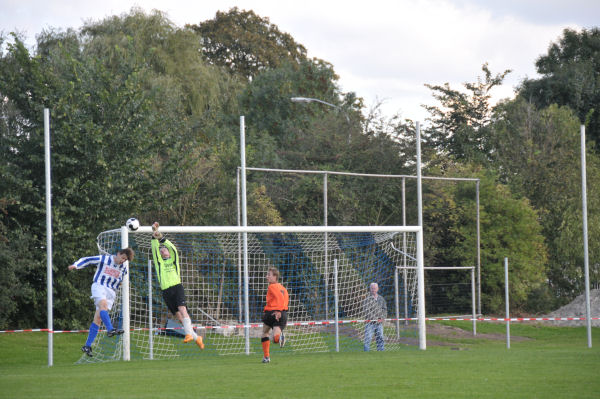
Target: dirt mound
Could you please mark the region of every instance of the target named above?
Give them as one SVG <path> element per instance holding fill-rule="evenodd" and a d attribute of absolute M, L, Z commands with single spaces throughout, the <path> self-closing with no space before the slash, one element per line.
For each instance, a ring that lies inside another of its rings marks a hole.
<path fill-rule="evenodd" d="M 542 317 L 586 317 L 586 313 L 585 294 L 581 294 L 575 298 L 572 302 Z M 591 317 L 600 317 L 600 289 L 590 290 L 590 301 Z M 559 326 L 583 326 L 587 325 L 586 320 L 574 320 L 572 321 L 552 321 L 546 322 Z M 600 327 L 600 320 L 592 320 L 592 326 L 596 327 Z"/>

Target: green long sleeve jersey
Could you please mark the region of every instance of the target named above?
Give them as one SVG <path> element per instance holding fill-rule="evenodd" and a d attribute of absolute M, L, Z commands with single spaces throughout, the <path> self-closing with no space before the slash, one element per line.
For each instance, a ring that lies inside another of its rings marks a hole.
<path fill-rule="evenodd" d="M 180 269 L 178 253 L 176 248 L 170 241 L 163 238 L 161 241 L 168 250 L 170 254 L 170 258 L 166 259 L 163 259 L 160 253 L 160 247 L 159 240 L 153 238 L 151 241 L 153 259 L 157 278 L 160 284 L 161 290 L 164 290 L 168 288 L 181 283 L 180 274 Z"/>

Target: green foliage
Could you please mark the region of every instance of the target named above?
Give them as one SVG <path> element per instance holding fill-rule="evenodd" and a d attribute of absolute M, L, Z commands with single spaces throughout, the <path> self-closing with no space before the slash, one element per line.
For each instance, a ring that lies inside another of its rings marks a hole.
<path fill-rule="evenodd" d="M 45 324 L 45 228 L 43 108 L 51 109 L 55 328 L 87 327 L 93 309 L 88 297 L 91 272 L 66 273 L 66 266 L 80 256 L 95 254 L 97 232 L 118 226 L 131 215 L 147 223 L 202 225 L 232 225 L 237 222 L 236 171 L 239 164 L 239 115 L 245 115 L 248 166 L 291 169 L 332 170 L 382 174 L 415 174 L 415 124 L 411 121 L 383 117 L 378 106 L 367 112 L 360 96 L 341 92 L 333 65 L 321 59 L 308 59 L 306 49 L 264 17 L 234 8 L 197 25 L 178 28 L 159 10 L 148 14 L 135 7 L 128 13 L 85 24 L 81 31 L 47 29 L 37 36 L 37 48 L 30 53 L 18 35 L 0 36 L 0 174 L 0 269 L 11 289 L 0 292 L 0 327 L 38 327 Z M 423 132 L 428 145 L 422 145 L 425 175 L 480 176 L 483 302 L 485 311 L 497 311 L 502 304 L 502 257 L 509 256 L 513 305 L 520 310 L 542 310 L 553 301 L 564 302 L 580 291 L 582 286 L 577 117 L 588 122 L 588 135 L 597 140 L 598 34 L 598 30 L 568 31 L 537 63 L 542 79 L 524 81 L 519 100 L 490 107 L 490 90 L 501 84 L 508 71 L 494 75 L 484 63 L 482 76 L 459 92 L 446 85 L 427 85 L 440 105 L 426 107 L 432 114 L 432 129 Z M 475 265 L 474 184 L 428 183 L 424 188 L 427 263 L 441 265 Z M 323 224 L 323 176 L 249 172 L 247 189 L 249 224 Z M 328 175 L 328 224 L 403 224 L 401 181 Z M 588 148 L 588 187 L 590 235 L 599 234 L 600 158 Z M 417 224 L 415 180 L 406 180 L 407 224 Z M 291 96 L 316 98 L 334 105 L 291 103 Z M 590 255 L 598 257 L 600 245 L 591 239 Z M 600 279 L 597 264 L 592 262 L 592 279 Z M 446 274 L 442 281 L 465 282 Z"/>
<path fill-rule="evenodd" d="M 496 86 L 501 85 L 506 75 L 512 71 L 508 70 L 493 76 L 486 62 L 482 67 L 484 78 L 478 77 L 476 83 L 464 83 L 467 93 L 453 89 L 446 82 L 443 86 L 424 84 L 434 92 L 433 97 L 441 103 L 442 108 L 435 106 L 425 106 L 432 116 L 430 119 L 432 126 L 425 136 L 428 137 L 428 142 L 440 151 L 447 153 L 459 160 L 470 162 L 476 161 L 483 162 L 491 150 L 487 141 L 489 137 L 485 128 L 491 123 L 492 108 L 490 104 L 491 90 Z"/>
<path fill-rule="evenodd" d="M 537 71 L 542 77 L 538 79 L 529 79 L 524 81 L 519 89 L 519 96 L 535 104 L 540 108 L 544 108 L 552 104 L 569 107 L 574 110 L 580 122 L 586 124 L 588 137 L 598 145 L 600 141 L 600 29 L 596 27 L 589 29 L 583 29 L 579 31 L 567 28 L 557 42 L 550 45 L 547 54 L 539 57 L 536 62 Z"/>
<path fill-rule="evenodd" d="M 506 256 L 509 260 L 509 283 L 511 308 L 516 311 L 526 310 L 526 304 L 529 296 L 545 282 L 546 276 L 547 249 L 537 213 L 532 208 L 527 199 L 517 199 L 512 196 L 508 187 L 497 184 L 494 176 L 481 179 L 481 200 L 482 208 L 481 215 L 482 247 L 481 252 L 482 272 L 482 306 L 491 312 L 500 313 L 504 305 L 503 295 L 504 289 L 504 270 L 503 261 Z"/>
<path fill-rule="evenodd" d="M 497 183 L 497 175 L 476 168 L 448 164 L 444 167 L 449 175 L 462 176 L 467 175 L 480 177 L 481 276 L 483 313 L 497 313 L 502 311 L 504 286 L 503 258 L 508 256 L 510 264 L 510 288 L 511 306 L 516 310 L 526 310 L 528 297 L 544 283 L 547 251 L 537 213 L 526 198 L 516 198 L 507 186 Z M 473 266 L 477 264 L 475 183 L 471 182 L 457 183 L 435 182 L 427 185 L 427 189 L 424 193 L 424 227 L 426 263 L 432 266 Z M 454 282 L 470 283 L 470 274 L 428 272 L 428 280 L 432 284 Z M 449 301 L 459 301 L 465 298 L 455 297 L 458 293 L 448 292 Z"/>
<path fill-rule="evenodd" d="M 8 275 L 24 275 L 23 293 L 33 290 L 29 303 L 18 303 L 10 312 L 25 326 L 43 325 L 45 302 L 45 252 L 30 248 L 43 248 L 45 222 L 43 159 L 42 108 L 47 105 L 51 111 L 54 252 L 55 256 L 55 327 L 78 327 L 89 323 L 91 303 L 88 299 L 90 272 L 66 273 L 66 266 L 81 256 L 95 254 L 95 236 L 100 231 L 118 226 L 132 214 L 152 219 L 165 209 L 174 211 L 174 219 L 192 223 L 199 218 L 188 216 L 195 207 L 186 202 L 187 195 L 197 195 L 189 181 L 196 171 L 192 169 L 210 148 L 210 136 L 200 134 L 204 129 L 222 126 L 223 117 L 210 107 L 220 110 L 233 106 L 237 84 L 224 74 L 192 57 L 194 33 L 178 31 L 158 13 L 148 16 L 134 9 L 131 14 L 84 26 L 80 36 L 71 31 L 64 33 L 47 32 L 38 38 L 40 54 L 32 57 L 17 37 L 9 44 L 1 62 L 0 92 L 7 100 L 2 104 L 6 122 L 2 127 L 2 171 L 6 172 L 6 183 L 0 191 L 4 211 L 1 222 L 7 231 L 8 245 L 2 247 L 2 256 L 30 260 L 33 267 L 17 269 L 22 262 L 10 263 Z M 24 241 L 28 245 L 16 246 L 14 240 Z M 227 96 L 222 95 L 224 89 L 233 91 Z M 174 62 L 179 57 L 189 62 Z M 19 249 L 12 255 L 8 249 Z M 27 309 L 27 316 L 19 315 Z"/>
<path fill-rule="evenodd" d="M 548 306 L 558 306 L 578 295 L 583 290 L 583 256 L 581 208 L 581 178 L 579 122 L 571 109 L 554 105 L 541 110 L 521 99 L 503 104 L 496 109 L 494 126 L 491 130 L 496 149 L 494 164 L 501 174 L 501 179 L 509 185 L 514 192 L 529 199 L 537 210 L 549 250 L 548 278 L 553 298 L 560 300 Z M 599 218 L 598 189 L 600 185 L 600 157 L 589 148 L 587 154 L 588 224 L 591 233 L 596 231 Z M 590 240 L 590 255 L 597 256 L 599 250 L 597 241 Z M 597 281 L 597 267 L 592 263 L 592 280 Z"/>
<path fill-rule="evenodd" d="M 32 315 L 22 310 L 29 308 L 38 300 L 43 299 L 35 290 L 43 287 L 31 283 L 28 279 L 33 274 L 33 270 L 36 265 L 37 256 L 35 244 L 30 232 L 23 231 L 17 227 L 12 227 L 10 231 L 0 220 L 0 269 L 5 287 L 0 293 L 0 329 L 5 329 L 30 325 L 32 321 Z M 5 208 L 0 210 L 5 213 Z M 15 324 L 13 320 L 19 320 Z M 38 262 L 39 267 L 43 266 Z"/>
<path fill-rule="evenodd" d="M 275 69 L 287 63 L 300 63 L 306 60 L 306 49 L 300 44 L 296 43 L 291 35 L 280 31 L 276 25 L 270 23 L 269 19 L 261 17 L 251 11 L 240 10 L 236 6 L 227 12 L 218 11 L 214 19 L 205 21 L 197 25 L 187 25 L 199 34 L 202 52 L 212 64 L 224 67 L 232 73 L 250 79 L 255 77 L 262 71 L 269 69 Z"/>
<path fill-rule="evenodd" d="M 333 111 L 328 107 L 312 107 L 320 104 L 294 104 L 289 98 L 300 95 L 317 98 L 336 103 L 339 91 L 336 85 L 337 76 L 331 64 L 318 60 L 306 60 L 297 65 L 285 64 L 279 68 L 266 71 L 260 74 L 247 85 L 240 98 L 241 110 L 242 114 L 246 116 L 248 144 L 256 145 L 254 137 L 262 132 L 266 132 L 276 140 L 278 146 L 284 147 L 281 151 L 285 151 L 294 144 L 289 142 L 294 140 L 299 133 L 298 130 L 312 121 L 307 115 L 322 115 Z"/>
<path fill-rule="evenodd" d="M 7 284 L 0 297 L 2 307 L 0 323 L 3 327 L 14 326 L 29 326 L 39 318 L 33 311 L 40 302 L 45 304 L 45 228 L 45 220 L 43 168 L 44 163 L 42 118 L 42 105 L 33 98 L 47 98 L 49 92 L 46 79 L 43 74 L 39 58 L 30 58 L 27 50 L 18 36 L 13 36 L 13 41 L 7 43 L 7 52 L 0 60 L 0 70 L 2 74 L 0 81 L 0 96 L 6 99 L 0 103 L 2 119 L 0 123 L 0 168 L 3 183 L 0 187 L 0 258 L 2 262 L 2 272 Z M 14 100 L 7 102 L 6 97 Z"/>

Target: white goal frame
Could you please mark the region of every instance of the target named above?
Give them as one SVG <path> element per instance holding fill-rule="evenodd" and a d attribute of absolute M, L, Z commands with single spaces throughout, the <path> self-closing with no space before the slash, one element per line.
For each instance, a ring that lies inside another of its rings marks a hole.
<path fill-rule="evenodd" d="M 251 326 L 249 318 L 248 301 L 248 258 L 247 233 L 307 233 L 311 232 L 322 233 L 386 232 L 415 233 L 416 238 L 417 296 L 417 324 L 419 349 L 426 350 L 426 336 L 424 280 L 423 237 L 421 226 L 161 226 L 161 232 L 166 233 L 241 233 L 243 237 L 243 267 L 245 307 L 244 312 L 245 346 L 246 354 L 250 354 L 249 330 Z M 130 349 L 131 345 L 130 336 L 130 307 L 129 300 L 130 288 L 128 275 L 125 276 L 121 287 L 122 293 L 123 333 L 123 361 L 131 360 Z M 124 226 L 120 228 L 121 236 L 121 246 L 125 249 L 129 244 L 129 234 L 152 233 L 152 226 L 141 226 L 137 231 L 131 232 Z"/>
<path fill-rule="evenodd" d="M 480 211 L 480 178 L 456 177 L 418 176 L 406 175 L 380 174 L 348 172 L 326 170 L 281 169 L 273 168 L 248 167 L 244 168 L 238 166 L 236 176 L 237 204 L 237 211 L 238 225 L 241 225 L 241 221 L 243 209 L 243 205 L 240 193 L 241 189 L 239 185 L 243 185 L 246 179 L 244 170 L 252 172 L 272 173 L 301 175 L 320 175 L 323 179 L 322 191 L 323 199 L 323 225 L 328 227 L 328 180 L 329 176 L 363 177 L 385 179 L 401 179 L 402 200 L 401 198 L 403 225 L 406 225 L 406 179 L 416 179 L 418 184 L 418 179 L 437 181 L 460 182 L 468 182 L 475 183 L 475 199 L 476 209 L 475 213 L 476 225 L 476 277 L 476 291 L 475 296 L 476 306 L 476 314 L 481 315 L 481 250 Z M 242 173 L 245 177 L 239 177 Z"/>

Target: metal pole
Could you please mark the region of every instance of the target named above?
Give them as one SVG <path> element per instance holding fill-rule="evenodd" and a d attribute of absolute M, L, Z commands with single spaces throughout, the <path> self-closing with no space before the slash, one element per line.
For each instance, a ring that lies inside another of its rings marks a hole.
<path fill-rule="evenodd" d="M 238 287 L 238 321 L 243 323 L 243 301 L 242 297 L 243 293 L 242 280 L 243 282 L 242 267 L 242 234 L 238 233 Z M 237 168 L 236 177 L 236 184 L 237 206 L 237 226 L 241 226 L 240 187 L 240 168 Z"/>
<path fill-rule="evenodd" d="M 148 259 L 148 298 L 149 320 L 149 357 L 151 361 L 153 358 L 153 336 L 154 332 L 153 329 L 153 308 L 152 285 L 152 260 Z"/>
<path fill-rule="evenodd" d="M 51 174 L 50 151 L 50 116 L 48 108 L 44 108 L 44 137 L 45 159 L 46 208 L 46 225 L 47 259 L 47 318 L 48 340 L 48 367 L 53 366 L 53 281 L 52 258 L 52 237 L 51 196 Z"/>
<path fill-rule="evenodd" d="M 582 207 L 583 227 L 584 261 L 585 294 L 586 308 L 587 341 L 588 345 L 588 349 L 592 347 L 591 322 L 590 290 L 589 273 L 588 235 L 587 216 L 587 199 L 586 176 L 586 153 L 585 130 L 585 125 L 580 125 L 581 147 L 581 164 L 582 186 Z"/>
<path fill-rule="evenodd" d="M 324 259 L 325 291 L 325 319 L 328 320 L 329 319 L 328 312 L 328 272 L 328 233 L 324 233 Z M 328 174 L 324 173 L 323 183 L 324 219 L 324 226 L 328 226 L 328 199 L 327 195 L 328 191 L 327 184 L 328 186 Z"/>
<path fill-rule="evenodd" d="M 123 337 L 123 361 L 130 361 L 130 281 L 129 277 L 130 273 L 128 272 L 123 278 L 122 285 L 122 323 L 124 332 Z M 125 226 L 121 226 L 121 248 L 126 248 L 129 246 L 128 235 L 128 228 Z M 129 271 L 129 261 L 125 261 L 127 269 Z"/>
<path fill-rule="evenodd" d="M 481 297 L 481 273 L 480 250 L 480 182 L 478 179 L 476 182 L 476 208 L 477 218 L 476 222 L 477 238 L 477 278 L 478 294 L 477 298 L 478 304 L 478 314 L 482 314 Z"/>
<path fill-rule="evenodd" d="M 416 179 L 416 176 L 412 175 L 403 175 L 381 174 L 358 173 L 350 172 L 344 172 L 329 170 L 325 171 L 319 170 L 284 169 L 247 167 L 247 171 L 256 171 L 273 172 L 299 174 L 326 174 L 340 176 L 374 177 L 383 178 L 407 178 Z M 470 181 L 475 182 L 479 180 L 478 178 L 437 177 L 433 176 L 423 176 L 422 179 L 427 180 L 454 181 Z"/>
<path fill-rule="evenodd" d="M 338 262 L 337 257 L 334 261 L 334 292 L 335 314 L 335 338 L 336 352 L 339 352 L 339 307 L 338 284 Z"/>
<path fill-rule="evenodd" d="M 247 232 L 243 232 L 243 253 L 244 283 L 244 302 L 245 324 L 245 351 L 248 356 L 250 353 L 250 336 L 249 293 L 249 282 L 248 259 L 248 239 Z M 245 145 L 245 121 L 244 116 L 240 116 L 240 143 L 241 165 L 241 178 L 242 188 L 241 192 L 242 196 L 242 226 L 247 227 L 247 208 L 246 185 L 246 168 Z"/>
<path fill-rule="evenodd" d="M 423 238 L 422 202 L 422 182 L 421 169 L 420 122 L 416 121 L 416 130 L 417 176 L 418 225 L 422 228 L 418 233 L 417 250 L 418 299 L 418 313 L 419 335 L 419 349 L 426 350 L 425 315 L 424 273 Z"/>
<path fill-rule="evenodd" d="M 405 267 L 403 270 L 403 287 L 404 309 L 404 316 L 405 320 L 404 323 L 407 327 L 409 323 L 408 318 L 409 317 L 408 310 L 408 292 L 407 281 L 408 277 L 407 274 L 408 272 L 406 268 L 407 264 L 407 252 L 406 233 L 403 233 L 403 266 Z M 406 226 L 406 203 L 405 182 L 405 178 L 402 178 L 402 210 L 403 226 Z"/>
<path fill-rule="evenodd" d="M 417 233 L 417 266 L 418 306 L 418 316 L 419 338 L 419 347 L 422 351 L 426 349 L 426 330 L 425 315 L 424 270 L 423 243 L 423 233 L 421 228 Z"/>
<path fill-rule="evenodd" d="M 474 337 L 477 333 L 476 328 L 476 299 L 475 278 L 475 268 L 471 268 L 471 283 L 472 305 L 472 325 L 473 333 Z"/>
<path fill-rule="evenodd" d="M 396 336 L 398 340 L 400 337 L 400 332 L 399 309 L 399 282 L 398 269 L 396 266 L 394 269 L 394 288 L 395 310 L 395 316 L 396 322 L 395 320 L 396 328 Z"/>
<path fill-rule="evenodd" d="M 504 259 L 505 289 L 506 323 L 506 341 L 507 349 L 510 349 L 510 324 L 509 301 L 509 291 L 508 268 L 508 259 L 506 256 Z"/>
<path fill-rule="evenodd" d="M 417 171 L 417 186 L 418 218 L 418 226 L 423 227 L 422 212 L 422 187 L 421 164 L 421 150 L 420 123 L 418 120 L 416 123 L 416 151 L 417 163 L 416 167 Z"/>

